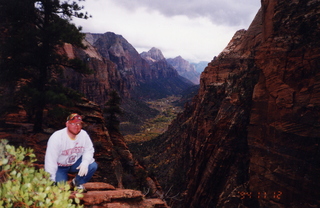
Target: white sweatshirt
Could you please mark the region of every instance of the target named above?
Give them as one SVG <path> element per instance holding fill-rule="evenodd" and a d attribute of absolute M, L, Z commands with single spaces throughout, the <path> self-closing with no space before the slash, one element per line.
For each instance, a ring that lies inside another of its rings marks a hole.
<path fill-rule="evenodd" d="M 82 155 L 82 163 L 88 165 L 94 162 L 93 153 L 94 155 L 94 150 L 92 142 L 89 136 L 86 131 L 82 130 L 80 132 L 76 137 L 75 140 L 70 139 L 67 133 L 67 128 L 65 128 L 57 131 L 52 134 L 48 141 L 47 146 L 45 158 L 45 171 L 50 173 L 50 179 L 55 181 L 56 173 L 59 166 L 72 166 Z"/>

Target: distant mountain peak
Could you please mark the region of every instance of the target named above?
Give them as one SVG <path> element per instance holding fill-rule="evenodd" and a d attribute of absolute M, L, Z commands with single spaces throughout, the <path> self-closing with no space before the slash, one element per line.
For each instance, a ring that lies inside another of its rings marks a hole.
<path fill-rule="evenodd" d="M 147 52 L 143 52 L 140 54 L 142 58 L 146 59 L 147 61 L 154 62 L 159 61 L 165 59 L 165 58 L 162 53 L 160 49 L 153 47 Z"/>
<path fill-rule="evenodd" d="M 179 75 L 184 77 L 188 79 L 194 83 L 195 84 L 199 84 L 200 76 L 199 72 L 197 72 L 195 66 L 191 64 L 186 60 L 181 57 L 182 56 L 176 56 L 178 57 L 166 59 L 168 60 L 166 61 L 173 66 L 177 71 Z"/>

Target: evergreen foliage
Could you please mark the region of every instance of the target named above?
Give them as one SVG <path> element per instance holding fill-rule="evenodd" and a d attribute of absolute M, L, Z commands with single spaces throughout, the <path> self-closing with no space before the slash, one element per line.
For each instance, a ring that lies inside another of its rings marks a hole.
<path fill-rule="evenodd" d="M 119 131 L 120 119 L 117 117 L 123 114 L 123 112 L 120 107 L 121 103 L 121 99 L 117 92 L 116 91 L 112 91 L 110 94 L 110 99 L 106 102 L 104 110 L 103 110 L 105 115 L 106 121 L 106 127 L 107 127 L 109 131 Z"/>
<path fill-rule="evenodd" d="M 77 28 L 75 25 L 70 23 L 73 17 L 84 18 L 88 18 L 88 14 L 81 12 L 82 8 L 76 1 L 44 0 L 0 0 L 0 83 L 6 88 L 10 88 L 6 92 L 12 96 L 10 98 L 12 103 L 25 104 L 31 109 L 28 112 L 30 118 L 33 118 L 34 124 L 34 132 L 42 131 L 43 116 L 43 112 L 49 101 L 48 91 L 56 92 L 52 90 L 57 84 L 57 79 L 62 71 L 63 67 L 70 67 L 81 73 L 92 73 L 83 61 L 76 59 L 70 59 L 65 55 L 61 55 L 61 48 L 65 43 L 69 43 L 75 46 L 83 48 L 86 47 L 82 43 L 84 36 L 81 32 L 81 27 Z M 23 96 L 23 102 L 18 93 L 22 89 L 29 92 Z M 0 96 L 5 97 L 5 91 L 1 91 Z"/>
<path fill-rule="evenodd" d="M 0 208 L 32 207 L 42 207 L 46 208 L 53 207 L 71 207 L 69 208 L 81 207 L 79 198 L 83 196 L 81 193 L 76 193 L 74 199 L 69 198 L 71 194 L 70 190 L 70 186 L 63 183 L 54 184 L 54 182 L 49 179 L 50 175 L 42 169 L 37 169 L 32 165 L 36 160 L 32 149 L 26 149 L 22 147 L 16 148 L 14 146 L 8 145 L 5 140 L 0 140 Z"/>

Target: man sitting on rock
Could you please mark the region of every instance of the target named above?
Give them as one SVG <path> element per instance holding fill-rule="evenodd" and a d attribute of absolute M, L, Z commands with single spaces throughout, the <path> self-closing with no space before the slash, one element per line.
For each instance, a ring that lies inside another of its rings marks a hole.
<path fill-rule="evenodd" d="M 45 158 L 45 171 L 50 173 L 50 177 L 52 181 L 59 182 L 66 182 L 68 179 L 68 173 L 78 173 L 72 181 L 72 183 L 76 188 L 85 190 L 83 184 L 89 181 L 97 169 L 98 166 L 93 157 L 94 151 L 93 144 L 89 136 L 86 131 L 82 130 L 82 125 L 83 123 L 82 118 L 79 114 L 73 113 L 67 117 L 66 127 L 53 133 L 49 139 L 47 145 L 46 153 Z"/>

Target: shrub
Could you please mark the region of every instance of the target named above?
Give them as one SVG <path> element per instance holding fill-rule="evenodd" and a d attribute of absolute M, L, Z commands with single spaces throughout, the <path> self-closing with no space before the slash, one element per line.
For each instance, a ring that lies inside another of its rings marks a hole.
<path fill-rule="evenodd" d="M 66 208 L 81 207 L 79 198 L 83 195 L 77 192 L 72 200 L 70 197 L 71 196 L 70 185 L 63 183 L 59 183 L 56 185 L 49 178 L 49 174 L 42 169 L 37 169 L 32 165 L 36 160 L 32 149 L 28 149 L 21 147 L 15 147 L 7 144 L 7 141 L 1 139 L 0 144 L 0 208 L 23 207 L 62 207 Z"/>

